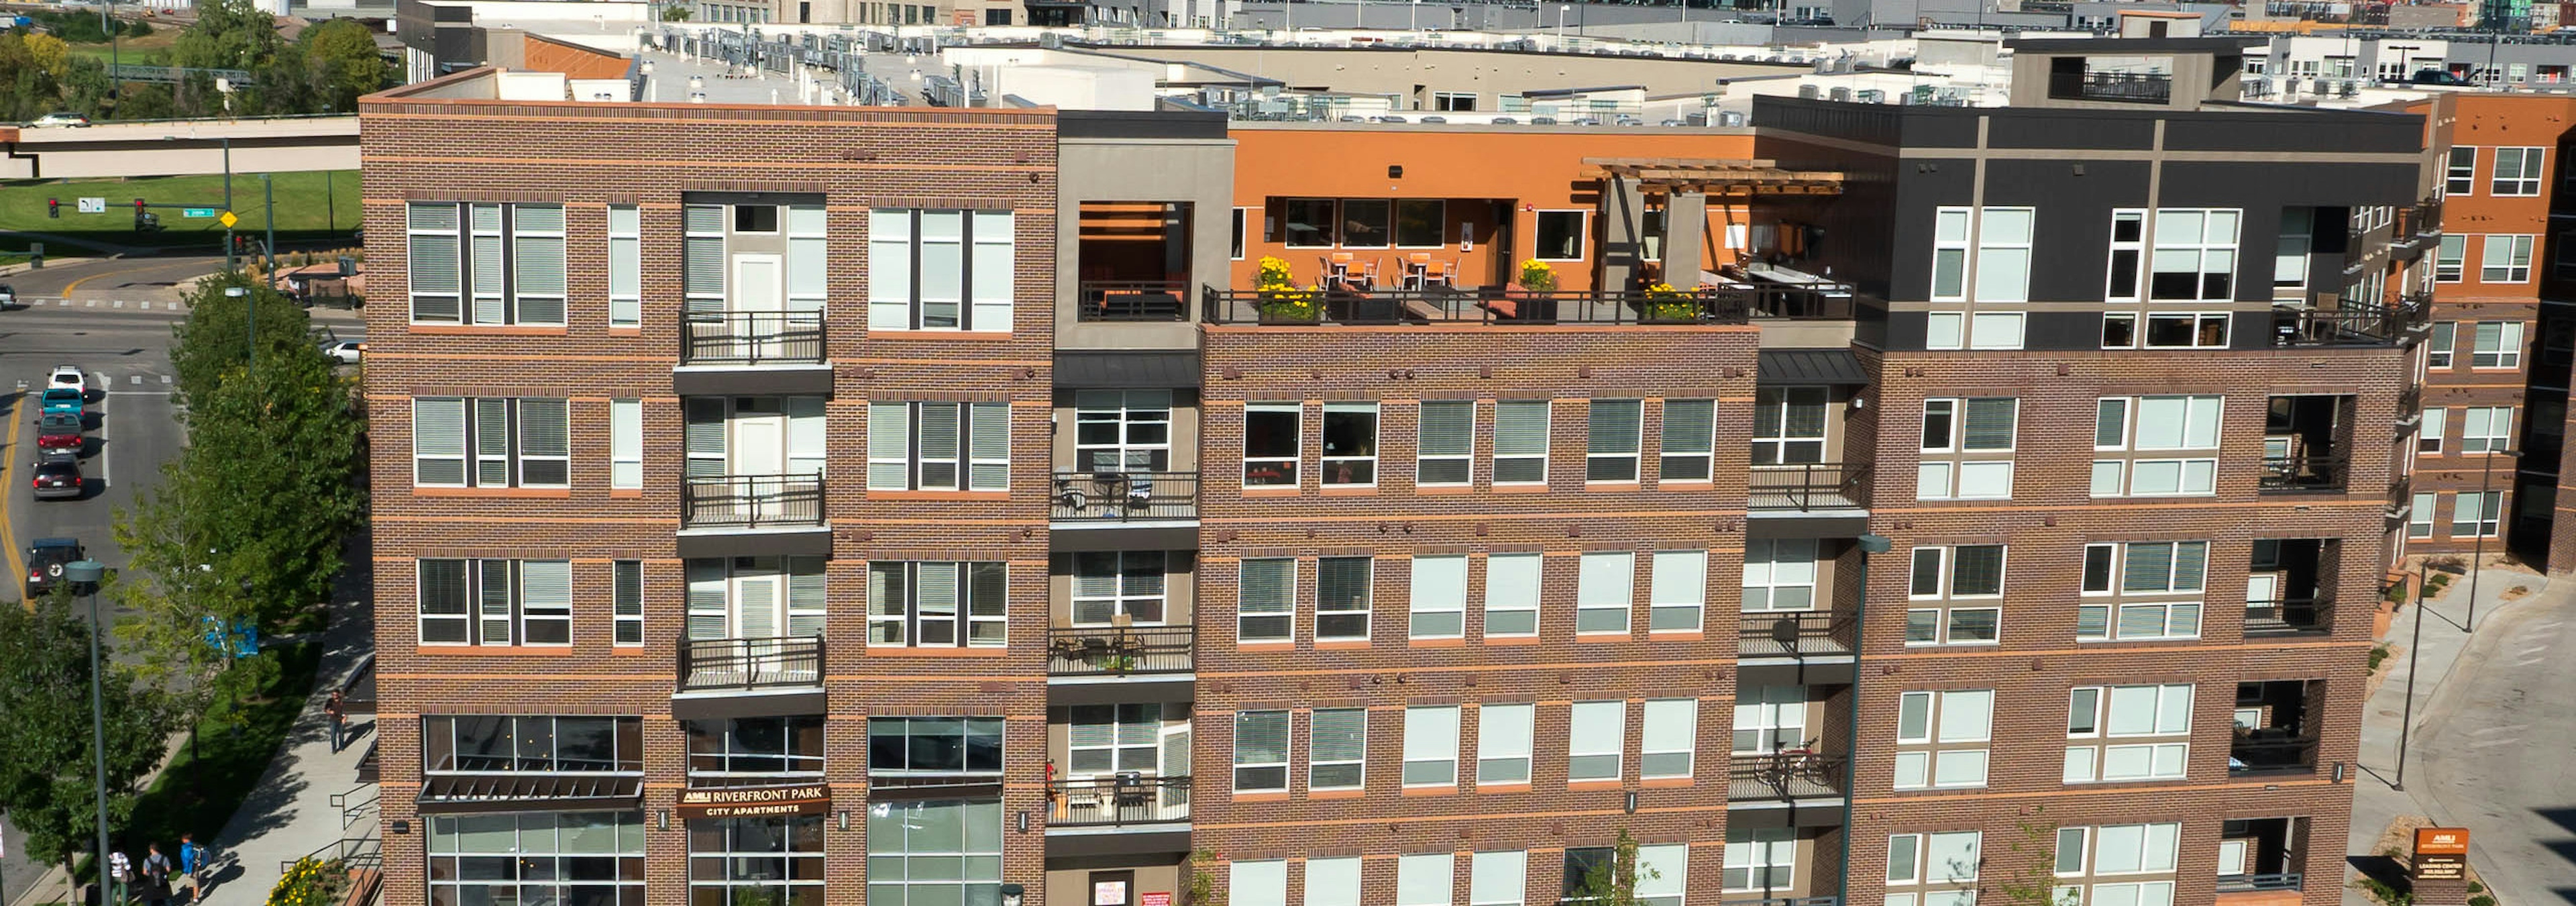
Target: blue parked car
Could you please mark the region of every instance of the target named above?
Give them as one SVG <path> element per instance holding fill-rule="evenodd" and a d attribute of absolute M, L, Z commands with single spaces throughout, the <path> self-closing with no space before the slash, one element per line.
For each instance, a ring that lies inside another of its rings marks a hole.
<path fill-rule="evenodd" d="M 78 388 L 54 387 L 45 391 L 41 399 L 41 414 L 67 414 L 78 416 L 84 412 L 84 392 Z"/>

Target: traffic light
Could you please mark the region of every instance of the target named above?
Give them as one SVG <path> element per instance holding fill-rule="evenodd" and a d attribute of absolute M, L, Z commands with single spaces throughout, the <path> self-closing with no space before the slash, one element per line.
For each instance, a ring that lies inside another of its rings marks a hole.
<path fill-rule="evenodd" d="M 145 212 L 146 208 L 146 203 L 145 199 L 139 197 L 134 199 L 134 204 L 135 212 L 139 215 Z"/>
<path fill-rule="evenodd" d="M 48 198 L 49 218 L 59 219 L 59 200 L 56 198 Z"/>

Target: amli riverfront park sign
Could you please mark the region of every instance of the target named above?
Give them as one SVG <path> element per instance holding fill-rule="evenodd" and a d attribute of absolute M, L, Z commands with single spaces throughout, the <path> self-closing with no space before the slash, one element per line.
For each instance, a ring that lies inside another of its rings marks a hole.
<path fill-rule="evenodd" d="M 827 785 L 818 783 L 783 786 L 688 789 L 682 791 L 677 805 L 683 819 L 820 814 L 829 809 L 830 793 Z"/>

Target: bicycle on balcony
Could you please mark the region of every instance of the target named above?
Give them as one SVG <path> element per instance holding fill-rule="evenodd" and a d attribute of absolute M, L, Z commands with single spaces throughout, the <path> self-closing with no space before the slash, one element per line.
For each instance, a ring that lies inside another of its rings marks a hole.
<path fill-rule="evenodd" d="M 1834 775 L 1826 758 L 1816 748 L 1820 738 L 1814 738 L 1794 747 L 1784 747 L 1770 754 L 1769 759 L 1756 767 L 1755 776 L 1758 781 L 1786 794 L 1792 782 L 1801 782 L 1818 787 L 1830 788 Z"/>

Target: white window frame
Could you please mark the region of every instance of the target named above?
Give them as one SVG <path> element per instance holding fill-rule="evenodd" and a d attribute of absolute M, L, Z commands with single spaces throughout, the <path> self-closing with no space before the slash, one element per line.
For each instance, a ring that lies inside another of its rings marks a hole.
<path fill-rule="evenodd" d="M 1592 212 L 1584 209 L 1540 209 L 1533 212 L 1530 235 L 1533 242 L 1533 259 L 1548 262 L 1579 262 L 1587 260 L 1590 249 L 1589 231 Z M 1550 214 L 1574 214 L 1577 219 L 1577 227 L 1574 234 L 1576 241 L 1575 256 L 1568 258 L 1549 257 L 1537 245 L 1540 238 L 1540 225 Z"/>
<path fill-rule="evenodd" d="M 1667 399 L 1662 403 L 1659 445 L 1659 484 L 1704 484 L 1713 480 L 1713 455 L 1715 440 L 1716 401 L 1712 399 Z M 1676 472 L 1697 471 L 1700 477 L 1674 477 Z M 1690 467 L 1677 470 L 1676 463 Z"/>
<path fill-rule="evenodd" d="M 610 328 L 639 328 L 641 323 L 641 233 L 640 210 L 637 205 L 608 205 L 606 220 L 607 251 L 609 264 L 607 303 L 608 319 Z"/>
<path fill-rule="evenodd" d="M 2434 536 L 2435 523 L 2434 510 L 2441 495 L 2437 492 L 2416 492 L 2411 496 L 2407 534 L 2408 539 L 2428 539 Z"/>
<path fill-rule="evenodd" d="M 2449 537 L 2455 538 L 2497 537 L 2500 531 L 2503 491 L 2464 491 L 2453 494 L 2453 511 Z M 2461 518 L 2464 513 L 2471 517 L 2467 522 Z"/>
<path fill-rule="evenodd" d="M 2018 397 L 1937 397 L 1924 400 L 1920 436 L 1922 459 L 1918 462 L 1918 499 L 2010 499 L 2018 430 Z M 2012 412 L 2012 429 L 2004 447 L 1969 447 L 1967 421 L 1972 404 L 1990 404 L 1997 400 L 2008 401 Z M 1965 493 L 1972 470 L 1983 484 L 1995 484 L 2000 475 L 2000 492 Z M 1935 418 L 1948 420 L 1938 439 L 1933 438 Z"/>
<path fill-rule="evenodd" d="M 1503 399 L 1495 403 L 1495 441 L 1492 448 L 1493 484 L 1497 486 L 1544 485 L 1548 482 L 1549 458 L 1552 435 L 1552 404 L 1550 400 Z M 1523 415 L 1534 411 L 1539 414 L 1536 436 L 1539 445 L 1534 453 L 1521 446 L 1506 450 L 1506 420 L 1516 413 Z M 1507 465 L 1517 472 L 1533 462 L 1536 466 L 1536 479 L 1506 479 L 1504 477 Z"/>
<path fill-rule="evenodd" d="M 2532 234 L 2483 234 L 2481 239 L 2480 282 L 2494 284 L 2517 284 L 2531 282 L 2532 259 L 2537 237 Z"/>
<path fill-rule="evenodd" d="M 1300 568 L 1297 558 L 1247 558 L 1238 562 L 1236 636 L 1238 645 L 1293 642 L 1295 637 L 1296 602 Z M 1286 575 L 1278 601 L 1251 602 L 1263 609 L 1247 610 L 1243 589 L 1249 586 L 1242 580 L 1245 569 L 1255 564 L 1286 564 Z M 1275 621 L 1281 627 L 1275 633 L 1265 628 L 1257 632 L 1252 628 L 1256 620 L 1264 627 Z"/>
<path fill-rule="evenodd" d="M 1742 613 L 1803 612 L 1815 610 L 1818 574 L 1815 539 L 1780 539 L 1758 538 L 1748 540 L 1741 581 L 1744 592 L 1739 606 Z M 1793 607 L 1779 606 L 1783 589 L 1804 589 L 1803 604 Z M 1793 556 L 1783 560 L 1784 550 Z M 1758 600 L 1763 606 L 1751 606 Z"/>
<path fill-rule="evenodd" d="M 2465 283 L 2467 247 L 2467 234 L 2447 233 L 2438 238 L 2433 257 L 2433 270 L 2435 283 Z"/>
<path fill-rule="evenodd" d="M 1979 830 L 1893 834 L 1889 839 L 1886 884 L 1892 888 L 1922 884 L 1962 884 L 1978 880 L 1981 861 L 1978 854 L 1981 849 L 1982 834 Z M 1954 865 L 1965 864 L 1966 874 L 1951 873 L 1944 876 L 1932 876 L 1934 852 L 1964 851 L 1968 857 L 1952 861 Z"/>
<path fill-rule="evenodd" d="M 1469 560 L 1465 554 L 1453 555 L 1417 555 L 1410 560 L 1409 584 L 1408 637 L 1414 639 L 1451 639 L 1464 637 Z"/>
<path fill-rule="evenodd" d="M 1319 557 L 1316 562 L 1317 569 L 1316 614 L 1314 638 L 1318 641 L 1368 641 L 1372 636 L 1374 606 L 1375 558 L 1366 556 Z M 1327 610 L 1323 590 L 1323 579 L 1328 563 L 1354 561 L 1363 562 L 1366 573 L 1361 587 L 1362 597 L 1357 607 L 1342 605 Z M 1328 635 L 1324 633 L 1324 625 L 1327 617 L 1343 618 L 1335 622 L 1352 622 L 1355 617 L 1360 631 L 1356 634 L 1340 633 Z"/>
<path fill-rule="evenodd" d="M 1308 716 L 1309 744 L 1307 748 L 1308 790 L 1326 790 L 1364 789 L 1366 785 L 1366 759 L 1369 731 L 1369 711 L 1365 708 L 1316 708 Z M 1322 747 L 1320 730 L 1322 718 L 1326 715 L 1346 715 L 1354 713 L 1358 715 L 1358 758 L 1325 758 L 1318 752 Z M 1359 770 L 1351 783 L 1325 783 L 1318 780 L 1317 768 L 1355 767 Z"/>
<path fill-rule="evenodd" d="M 2024 347 L 2026 314 L 2022 312 L 1975 312 L 1970 315 L 1967 348 L 1978 350 L 2018 350 Z"/>
<path fill-rule="evenodd" d="M 1320 459 L 1317 479 L 1323 486 L 1360 488 L 1375 487 L 1378 483 L 1382 421 L 1380 408 L 1377 402 L 1326 402 L 1318 422 L 1318 446 Z M 1365 414 L 1370 424 L 1368 453 L 1334 455 L 1325 446 L 1326 434 L 1336 415 L 1354 415 Z M 1343 482 L 1334 480 L 1334 467 L 1338 464 L 1364 464 L 1368 480 Z"/>
<path fill-rule="evenodd" d="M 1928 312 L 1925 316 L 1925 349 L 1930 350 L 1957 350 L 1965 348 L 1967 329 L 1966 312 Z"/>
<path fill-rule="evenodd" d="M 1452 906 L 1455 898 L 1455 883 L 1456 857 L 1454 852 L 1443 852 L 1399 855 L 1397 859 L 1397 882 L 1394 890 L 1396 906 Z"/>
<path fill-rule="evenodd" d="M 1417 449 L 1415 483 L 1417 487 L 1471 486 L 1474 482 L 1476 444 L 1477 402 L 1472 400 L 1425 400 L 1419 404 L 1417 412 Z M 1435 437 L 1432 430 L 1434 411 L 1449 413 L 1462 409 L 1465 413 L 1463 437 Z M 1457 480 L 1432 480 L 1430 476 L 1434 465 L 1454 468 L 1460 473 Z"/>
<path fill-rule="evenodd" d="M 1010 568 L 1006 561 L 910 561 L 880 560 L 869 562 L 868 647 L 936 650 L 954 648 L 1007 648 Z M 953 567 L 956 596 L 943 611 L 924 609 L 922 571 L 939 567 Z M 998 566 L 1001 570 L 1002 602 L 980 602 L 975 595 L 975 573 L 983 566 Z M 902 601 L 883 600 L 873 571 L 879 566 L 901 566 L 903 577 Z M 923 643 L 922 624 L 945 621 L 954 634 L 952 642 Z M 879 641 L 881 626 L 897 627 L 900 641 Z M 993 637 L 977 639 L 977 628 L 996 627 L 1000 631 Z"/>
<path fill-rule="evenodd" d="M 1627 703 L 1622 699 L 1592 701 L 1575 701 L 1569 705 L 1568 783 L 1608 781 L 1615 782 L 1624 779 L 1624 758 Z M 1603 759 L 1607 759 L 1608 771 L 1604 774 L 1600 768 Z M 1578 771 L 1578 763 L 1587 766 Z"/>
<path fill-rule="evenodd" d="M 2147 210 L 2142 208 L 2123 208 L 2112 210 L 2112 224 L 2106 262 L 2105 300 L 2111 302 L 2143 302 L 2146 296 L 2148 236 L 2146 232 Z M 2119 238 L 2123 224 L 2134 228 L 2134 237 L 2124 240 Z M 2120 292 L 2117 285 L 2124 270 L 2129 283 L 2128 292 Z M 2124 253 L 2128 261 L 2123 264 Z"/>
<path fill-rule="evenodd" d="M 2001 608 L 1993 606 L 1975 607 L 1942 606 L 1913 608 L 1907 610 L 1907 634 L 1904 641 L 1906 647 L 1964 646 L 2000 645 Z M 1979 617 L 1985 618 L 1991 634 L 1983 639 L 1970 634 L 1963 639 L 1961 629 L 1974 626 Z M 1918 624 L 1928 620 L 1929 637 L 1918 637 Z"/>
<path fill-rule="evenodd" d="M 1978 303 L 2020 303 L 2028 301 L 2030 278 L 2035 266 L 2032 250 L 2036 226 L 2035 207 L 1987 206 L 1979 209 L 1976 226 L 1976 253 L 1970 276 L 1970 292 Z M 1970 342 L 1972 348 L 2019 348 L 2018 341 L 2009 346 L 1981 346 L 1976 336 L 1977 318 L 1972 318 Z M 2008 229 L 2016 217 L 2020 230 Z"/>
<path fill-rule="evenodd" d="M 869 331 L 1012 332 L 1016 289 L 1015 214 L 1008 210 L 879 208 L 869 211 Z M 930 246 L 955 246 L 957 299 L 933 298 L 924 294 Z M 933 218 L 957 217 L 957 236 L 932 236 L 928 228 Z M 954 307 L 955 324 L 933 323 L 933 307 Z"/>
<path fill-rule="evenodd" d="M 2486 322 L 2473 322 L 2471 366 L 2472 370 L 2517 370 L 2521 367 L 2525 324 L 2519 321 L 2490 321 Z"/>
<path fill-rule="evenodd" d="M 1975 788 L 1987 785 L 1990 767 L 1988 747 L 1982 745 L 1972 748 L 1952 746 L 1962 743 L 1991 743 L 1995 690 L 1985 689 L 1903 691 L 1900 695 L 1899 746 L 1919 746 L 1895 752 L 1894 789 L 1920 789 Z M 1943 779 L 1941 769 L 1945 763 L 1974 765 L 1974 780 Z M 1952 726 L 1953 709 L 1973 706 L 1982 713 L 1973 729 L 1961 718 L 1958 726 Z M 1921 710 L 1921 735 L 1909 736 L 1905 728 L 1904 712 Z"/>
<path fill-rule="evenodd" d="M 1470 856 L 1470 885 L 1468 906 L 1523 906 L 1527 893 L 1526 866 L 1528 853 L 1524 850 L 1476 851 Z"/>
<path fill-rule="evenodd" d="M 1806 735 L 1809 688 L 1802 685 L 1757 685 L 1740 688 L 1734 703 L 1728 752 L 1734 755 L 1765 755 L 1803 745 L 1810 739 Z M 1742 741 L 1749 738 L 1750 748 Z"/>
<path fill-rule="evenodd" d="M 1698 732 L 1698 700 L 1693 698 L 1647 699 L 1643 704 L 1640 727 L 1642 735 L 1640 766 L 1640 779 L 1672 779 L 1693 777 L 1696 766 L 1695 751 Z M 1676 758 L 1680 762 L 1677 770 L 1670 763 Z"/>
<path fill-rule="evenodd" d="M 1283 860 L 1232 861 L 1228 867 L 1228 902 L 1237 906 L 1286 906 L 1287 861 Z"/>
<path fill-rule="evenodd" d="M 1298 488 L 1303 450 L 1303 404 L 1296 402 L 1247 402 L 1244 407 L 1248 417 L 1255 413 L 1288 413 L 1296 418 L 1295 429 L 1288 433 L 1294 447 L 1289 456 L 1252 456 L 1247 448 L 1241 459 L 1243 470 L 1243 486 L 1247 488 L 1285 487 Z M 1287 482 L 1255 482 L 1250 471 L 1257 465 L 1282 465 L 1286 466 Z"/>
<path fill-rule="evenodd" d="M 1797 867 L 1796 853 L 1798 840 L 1794 829 L 1782 827 L 1728 827 L 1722 855 L 1721 893 L 1775 891 L 1789 885 L 1773 880 L 1774 874 L 1794 879 Z"/>
<path fill-rule="evenodd" d="M 1535 552 L 1509 552 L 1486 555 L 1486 579 L 1484 583 L 1484 618 L 1483 636 L 1489 638 L 1527 638 L 1539 635 L 1541 582 L 1545 572 L 1543 554 Z M 1510 616 L 1515 622 L 1526 616 L 1528 631 L 1495 631 L 1496 615 Z"/>
<path fill-rule="evenodd" d="M 643 485 L 643 441 L 641 400 L 629 398 L 610 400 L 611 450 L 610 488 L 615 489 L 640 489 Z"/>
<path fill-rule="evenodd" d="M 2097 397 L 2093 448 L 2097 453 L 2128 452 L 2211 451 L 2205 456 L 2156 456 L 2132 458 L 2096 458 L 2093 463 L 2090 493 L 2095 498 L 2130 497 L 2214 496 L 2216 461 L 2225 426 L 2224 397 L 2217 395 L 2145 395 Z M 2150 441 L 2141 433 L 2141 421 L 2151 405 L 2161 408 L 2178 402 L 2183 407 L 2176 423 L 2181 436 L 2172 442 Z M 2137 489 L 2143 466 L 2155 466 L 2159 475 L 2169 468 L 2175 479 L 2174 491 Z M 2116 441 L 2105 442 L 2105 419 L 2115 420 Z M 2205 445 L 2194 434 L 2206 437 Z"/>
<path fill-rule="evenodd" d="M 1576 608 L 1576 628 L 1578 635 L 1628 635 L 1632 630 L 1635 590 L 1635 553 L 1631 551 L 1593 551 L 1580 554 Z M 1607 614 L 1617 615 L 1616 627 L 1607 626 Z M 1594 628 L 1584 628 L 1587 615 L 1595 620 Z"/>
<path fill-rule="evenodd" d="M 1652 556 L 1649 598 L 1649 632 L 1697 632 L 1702 629 L 1706 598 L 1709 555 L 1705 550 L 1655 551 Z"/>
<path fill-rule="evenodd" d="M 2475 406 L 2460 408 L 2462 426 L 2460 450 L 2463 455 L 2492 455 L 2510 449 L 2518 411 L 2514 406 Z"/>
<path fill-rule="evenodd" d="M 467 268 L 464 233 L 467 214 L 458 203 L 412 202 L 406 205 L 407 272 L 408 318 L 411 324 L 465 324 Z M 423 292 L 420 262 L 438 260 L 442 256 L 450 262 L 453 284 Z M 423 317 L 423 299 L 432 301 L 432 314 Z M 451 217 L 443 226 L 434 217 L 442 211 Z"/>
<path fill-rule="evenodd" d="M 1527 785 L 1531 780 L 1533 765 L 1534 705 L 1524 703 L 1482 704 L 1478 709 L 1478 756 L 1477 781 L 1479 785 Z"/>
<path fill-rule="evenodd" d="M 2476 195 L 2478 146 L 2456 145 L 2448 150 L 2445 163 L 2445 197 L 2467 197 Z"/>
<path fill-rule="evenodd" d="M 1293 712 L 1283 710 L 1236 711 L 1230 741 L 1230 763 L 1229 788 L 1232 793 L 1284 793 L 1291 787 L 1290 766 L 1294 727 Z M 1281 744 L 1277 761 L 1245 761 L 1242 730 L 1247 719 L 1269 719 L 1274 717 L 1280 722 Z M 1277 770 L 1279 779 L 1276 786 L 1244 786 L 1243 779 L 1245 769 Z"/>
<path fill-rule="evenodd" d="M 882 400 L 870 402 L 867 433 L 868 489 L 874 491 L 1005 492 L 1009 490 L 1010 455 L 1013 427 L 1009 402 L 963 402 Z M 943 410 L 955 434 L 956 448 L 929 449 L 925 435 L 931 420 L 924 416 L 934 410 Z M 934 483 L 928 472 L 941 465 L 953 471 L 948 483 Z M 998 436 L 988 433 L 997 418 L 1001 426 Z"/>
<path fill-rule="evenodd" d="M 2061 779 L 2062 783 L 2133 782 L 2185 779 L 2188 770 L 2194 689 L 2192 684 L 2081 686 L 2069 690 L 2068 739 L 2084 742 L 2066 747 Z M 2136 707 L 2144 697 L 2146 727 L 2117 730 L 2112 725 L 2123 707 Z M 2115 764 L 2135 764 L 2143 767 L 2114 775 Z M 2144 741 L 2113 744 L 2119 739 Z"/>
<path fill-rule="evenodd" d="M 613 647 L 638 647 L 644 644 L 644 595 L 646 591 L 643 575 L 643 565 L 641 560 L 617 560 L 611 562 L 611 585 L 613 628 Z"/>
<path fill-rule="evenodd" d="M 1403 758 L 1401 778 L 1405 788 L 1456 787 L 1458 779 L 1459 706 L 1414 706 L 1406 708 L 1402 746 Z M 1432 771 L 1443 771 L 1446 777 L 1438 780 L 1428 779 Z"/>
<path fill-rule="evenodd" d="M 1931 275 L 1928 284 L 1928 298 L 1932 301 L 1965 301 L 1970 291 L 1973 226 L 1974 213 L 1972 208 L 1961 206 L 1941 206 L 1935 208 L 1935 220 L 1933 232 L 1934 246 Z M 1946 252 L 1950 266 L 1956 268 L 1955 287 L 1945 291 L 1942 283 Z"/>
<path fill-rule="evenodd" d="M 2000 544 L 1976 544 L 1972 545 L 1915 546 L 1909 556 L 1909 600 L 1967 600 L 1972 601 L 2001 600 L 2007 583 L 2009 562 L 2009 546 Z M 1956 553 L 1959 548 L 1995 548 L 1998 556 L 1996 591 L 1989 593 L 1980 592 L 1962 593 L 1955 588 L 1958 565 Z M 1913 583 L 1913 571 L 1920 568 L 1922 555 L 1932 552 L 1938 559 L 1938 590 L 1930 592 L 1917 591 Z"/>
<path fill-rule="evenodd" d="M 1642 480 L 1642 443 L 1644 410 L 1643 399 L 1592 399 L 1587 404 L 1585 480 L 1587 484 L 1635 484 Z M 1604 428 L 1617 429 L 1617 424 L 1604 426 L 1600 420 L 1605 408 L 1613 411 L 1624 410 L 1632 416 L 1625 432 L 1612 430 L 1607 438 L 1603 434 Z M 1595 477 L 1598 469 L 1619 470 L 1624 462 L 1624 476 Z M 1605 440 L 1612 448 L 1606 451 L 1598 448 Z"/>
<path fill-rule="evenodd" d="M 2428 369 L 2449 369 L 2455 367 L 2458 321 L 2439 321 L 2433 323 L 2426 345 L 2426 365 Z"/>
<path fill-rule="evenodd" d="M 565 648 L 574 644 L 572 612 L 577 593 L 569 560 L 441 557 L 415 559 L 415 589 L 418 639 L 428 639 L 427 628 L 434 623 L 462 623 L 466 632 L 464 641 L 420 641 L 423 646 L 455 646 Z M 419 581 L 423 563 L 461 563 L 461 611 L 432 614 L 426 609 L 424 583 Z M 495 579 L 490 572 L 497 569 L 503 574 Z"/>
<path fill-rule="evenodd" d="M 2144 292 L 2150 303 L 2206 304 L 2232 302 L 2237 292 L 2236 277 L 2243 222 L 2242 208 L 2158 208 L 2150 222 L 2147 236 L 2150 246 Z M 2195 275 L 2193 291 L 2189 296 L 2160 297 L 2155 290 L 2155 278 L 2158 273 L 2181 273 L 2182 268 L 2168 268 L 2163 260 L 2187 255 L 2193 260 L 2189 271 Z M 2186 218 L 2196 218 L 2201 226 L 2194 236 L 2165 236 L 2169 219 L 2178 224 Z M 2210 288 L 2211 275 L 2225 275 L 2226 290 L 2213 294 Z"/>
<path fill-rule="evenodd" d="M 2546 149 L 2538 146 L 2502 146 L 2494 148 L 2490 180 L 2490 194 L 2495 197 L 2538 197 L 2545 169 Z M 2508 159 L 2513 162 L 2512 173 L 2508 174 Z"/>

